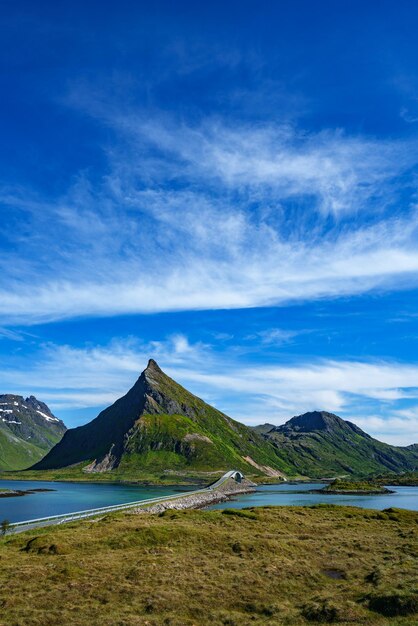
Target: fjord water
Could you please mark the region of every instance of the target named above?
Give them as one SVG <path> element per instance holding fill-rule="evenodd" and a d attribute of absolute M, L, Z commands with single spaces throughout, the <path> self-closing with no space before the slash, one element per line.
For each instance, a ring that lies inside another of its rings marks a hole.
<path fill-rule="evenodd" d="M 166 487 L 156 486 L 142 486 L 115 484 L 75 483 L 36 481 L 14 481 L 0 480 L 0 489 L 24 490 L 35 489 L 51 489 L 55 491 L 39 492 L 20 497 L 0 498 L 0 521 L 7 518 L 11 522 L 22 521 L 94 508 L 139 501 L 144 499 L 186 492 L 197 488 L 193 486 Z M 322 503 L 329 503 L 362 507 L 382 510 L 391 507 L 418 510 L 418 487 L 392 487 L 393 494 L 369 496 L 341 495 L 325 495 L 308 492 L 313 489 L 321 489 L 323 484 L 314 483 L 296 484 L 283 483 L 274 485 L 260 485 L 256 492 L 236 497 L 232 500 L 212 506 L 211 509 L 238 508 L 269 505 L 288 506 L 306 506 Z"/>
<path fill-rule="evenodd" d="M 15 497 L 0 498 L 0 520 L 7 519 L 11 522 L 23 521 L 66 513 L 107 506 L 126 503 L 193 490 L 195 486 L 191 487 L 141 486 L 134 485 L 81 483 L 34 481 L 16 481 L 0 480 L 0 489 L 22 490 L 39 489 L 51 489 L 55 491 L 38 492 L 23 496 Z"/>
<path fill-rule="evenodd" d="M 211 509 L 239 508 L 270 505 L 283 506 L 308 506 L 323 503 L 345 505 L 381 510 L 392 507 L 414 510 L 418 510 L 418 486 L 409 487 L 401 486 L 388 487 L 395 493 L 375 495 L 344 495 L 309 493 L 310 491 L 323 488 L 323 484 L 314 483 L 296 484 L 283 483 L 271 485 L 260 485 L 255 493 L 238 496 L 232 501 L 220 503 L 212 506 Z"/>

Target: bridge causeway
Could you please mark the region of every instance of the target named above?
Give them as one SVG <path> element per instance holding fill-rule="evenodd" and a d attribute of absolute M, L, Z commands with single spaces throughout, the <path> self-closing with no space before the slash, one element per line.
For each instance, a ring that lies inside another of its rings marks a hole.
<path fill-rule="evenodd" d="M 82 519 L 98 516 L 103 514 L 140 508 L 169 501 L 191 497 L 201 494 L 207 494 L 215 491 L 230 479 L 234 479 L 238 484 L 244 479 L 244 475 L 237 470 L 230 470 L 214 483 L 204 488 L 178 494 L 147 499 L 127 503 L 108 506 L 40 518 L 11 523 L 7 531 L 7 534 L 17 533 L 33 529 L 52 525 L 56 525 Z"/>

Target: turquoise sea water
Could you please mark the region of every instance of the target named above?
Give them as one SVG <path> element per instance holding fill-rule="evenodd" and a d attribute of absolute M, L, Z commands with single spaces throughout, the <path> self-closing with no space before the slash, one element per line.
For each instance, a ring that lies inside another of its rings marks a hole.
<path fill-rule="evenodd" d="M 11 522 L 21 521 L 104 506 L 129 502 L 193 490 L 195 487 L 150 487 L 115 484 L 105 484 L 23 481 L 14 481 L 0 480 L 0 488 L 19 489 L 23 490 L 44 488 L 56 490 L 49 492 L 42 492 L 20 497 L 0 498 L 0 521 L 7 518 Z M 418 487 L 391 487 L 396 493 L 384 495 L 370 496 L 324 495 L 307 493 L 312 489 L 320 489 L 324 485 L 315 483 L 301 484 L 260 485 L 255 493 L 239 496 L 228 502 L 215 505 L 211 509 L 236 508 L 269 505 L 310 505 L 320 503 L 332 503 L 378 509 L 393 507 L 418 510 Z"/>
<path fill-rule="evenodd" d="M 65 513 L 73 512 L 116 504 L 133 502 L 145 499 L 189 491 L 197 487 L 149 487 L 133 485 L 78 483 L 36 481 L 14 481 L 0 480 L 0 487 L 15 490 L 44 489 L 54 489 L 54 491 L 36 493 L 18 497 L 0 498 L 0 520 L 7 519 L 11 522 L 23 521 Z"/>
<path fill-rule="evenodd" d="M 221 503 L 213 506 L 212 509 L 236 508 L 271 505 L 279 505 L 306 506 L 321 503 L 329 503 L 355 506 L 380 510 L 391 507 L 418 510 L 418 487 L 388 487 L 396 493 L 390 494 L 364 496 L 348 495 L 325 495 L 314 493 L 307 493 L 313 489 L 320 489 L 325 485 L 316 483 L 298 484 L 289 484 L 285 483 L 278 485 L 260 485 L 255 493 L 238 496 L 231 502 Z"/>

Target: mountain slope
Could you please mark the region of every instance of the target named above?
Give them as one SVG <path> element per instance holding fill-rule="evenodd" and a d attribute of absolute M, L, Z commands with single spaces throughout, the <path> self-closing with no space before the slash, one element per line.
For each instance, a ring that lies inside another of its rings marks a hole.
<path fill-rule="evenodd" d="M 397 472 L 410 471 L 418 468 L 418 450 L 415 446 L 397 447 L 377 441 L 367 434 L 354 424 L 330 413 L 317 411 L 294 417 L 283 425 L 268 429 L 269 424 L 254 428 L 266 439 L 273 442 L 283 460 L 301 474 L 313 477 L 322 477 L 327 475 L 342 474 L 362 475 L 385 471 Z"/>
<path fill-rule="evenodd" d="M 0 470 L 18 470 L 28 467 L 40 459 L 60 440 L 66 429 L 62 421 L 55 417 L 46 405 L 32 396 L 25 399 L 21 396 L 10 394 L 1 394 L 0 399 Z"/>
<path fill-rule="evenodd" d="M 287 471 L 289 469 L 276 454 L 274 446 L 252 429 L 233 420 L 189 392 L 163 373 L 155 361 L 150 360 L 147 367 L 128 393 L 102 412 L 90 423 L 66 432 L 61 442 L 52 449 L 33 469 L 58 469 L 82 463 L 86 472 L 101 472 L 111 470 L 132 474 L 143 471 L 156 472 L 167 470 L 194 470 L 203 471 L 226 470 L 232 467 L 246 471 L 269 473 L 271 469 Z"/>

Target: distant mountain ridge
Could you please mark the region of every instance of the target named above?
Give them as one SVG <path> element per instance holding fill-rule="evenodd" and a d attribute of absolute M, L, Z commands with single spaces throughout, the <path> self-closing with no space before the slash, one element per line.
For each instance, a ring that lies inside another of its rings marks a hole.
<path fill-rule="evenodd" d="M 140 471 L 161 472 L 168 470 L 189 470 L 206 471 L 227 470 L 233 468 L 260 473 L 273 474 L 278 470 L 285 471 L 289 469 L 276 454 L 274 445 L 250 428 L 232 419 L 192 394 L 166 375 L 152 359 L 128 393 L 102 412 L 88 424 L 67 431 L 62 440 L 32 469 L 57 469 L 82 464 L 85 472 L 99 472 L 110 471 L 135 473 Z"/>
<path fill-rule="evenodd" d="M 64 423 L 54 415 L 46 404 L 40 401 L 33 395 L 25 399 L 21 396 L 13 394 L 0 394 L 0 470 L 17 470 L 27 468 L 40 459 L 60 440 L 66 429 Z"/>
<path fill-rule="evenodd" d="M 364 475 L 386 471 L 394 472 L 415 471 L 418 467 L 418 446 L 415 444 L 405 447 L 392 446 L 374 439 L 354 424 L 326 411 L 313 411 L 292 418 L 283 425 L 277 426 L 266 424 L 255 427 L 256 431 L 276 446 L 277 452 L 286 464 L 291 465 L 298 473 L 313 477 L 323 477 L 327 475 L 344 474 Z"/>

